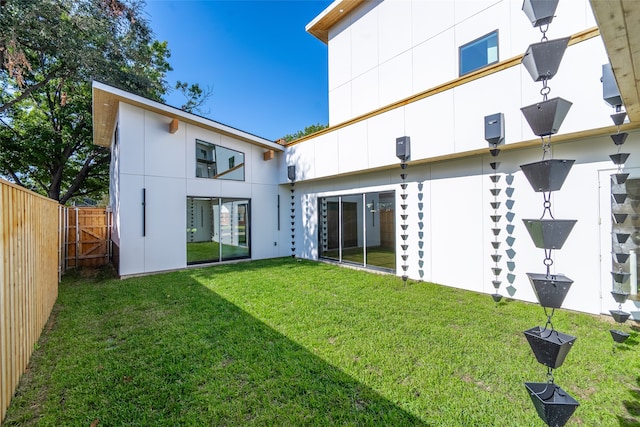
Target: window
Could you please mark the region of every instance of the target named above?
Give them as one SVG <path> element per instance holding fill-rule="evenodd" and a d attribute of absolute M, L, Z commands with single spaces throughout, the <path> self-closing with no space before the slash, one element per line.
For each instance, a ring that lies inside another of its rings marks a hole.
<path fill-rule="evenodd" d="M 471 42 L 464 45 L 459 48 L 459 75 L 461 76 L 491 64 L 498 62 L 498 29 Z"/>
<path fill-rule="evenodd" d="M 250 258 L 250 199 L 187 197 L 187 242 L 186 246 L 187 254 L 187 264 L 193 264 L 209 262 L 216 262 L 237 259 Z"/>
<path fill-rule="evenodd" d="M 196 177 L 244 181 L 244 154 L 240 152 L 200 140 L 196 140 Z"/>
<path fill-rule="evenodd" d="M 318 202 L 319 220 L 319 240 L 320 258 L 329 259 L 343 263 L 354 264 L 376 269 L 395 271 L 395 192 L 370 193 L 320 198 Z"/>

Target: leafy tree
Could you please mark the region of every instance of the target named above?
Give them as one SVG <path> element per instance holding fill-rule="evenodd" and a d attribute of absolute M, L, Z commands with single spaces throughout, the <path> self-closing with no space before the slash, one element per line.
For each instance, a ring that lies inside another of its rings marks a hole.
<path fill-rule="evenodd" d="M 286 142 L 290 142 L 296 140 L 324 129 L 328 127 L 328 125 L 324 125 L 317 123 L 318 124 L 311 125 L 304 128 L 304 130 L 299 131 L 293 134 L 289 134 L 284 136 L 283 138 Z"/>
<path fill-rule="evenodd" d="M 150 27 L 141 15 L 142 2 L 121 0 L 0 0 L 0 174 L 62 203 L 74 197 L 85 195 L 100 195 L 108 186 L 109 151 L 92 144 L 91 95 L 91 80 L 98 80 L 148 98 L 160 101 L 167 90 L 165 75 L 171 69 L 167 59 L 170 55 L 166 42 L 154 40 Z"/>
<path fill-rule="evenodd" d="M 186 99 L 186 102 L 180 108 L 184 111 L 191 113 L 198 113 L 202 115 L 206 115 L 210 112 L 202 110 L 202 107 L 212 95 L 212 91 L 210 88 L 204 89 L 201 88 L 198 83 L 190 85 L 186 82 L 181 82 L 179 79 L 174 87 L 181 92 Z"/>

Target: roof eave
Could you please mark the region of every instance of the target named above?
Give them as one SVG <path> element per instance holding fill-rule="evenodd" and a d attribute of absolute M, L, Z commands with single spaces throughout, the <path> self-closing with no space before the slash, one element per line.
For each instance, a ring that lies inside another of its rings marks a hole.
<path fill-rule="evenodd" d="M 336 0 L 330 5 L 305 27 L 307 32 L 308 32 L 326 44 L 328 43 L 329 30 L 352 11 L 367 0 Z"/>

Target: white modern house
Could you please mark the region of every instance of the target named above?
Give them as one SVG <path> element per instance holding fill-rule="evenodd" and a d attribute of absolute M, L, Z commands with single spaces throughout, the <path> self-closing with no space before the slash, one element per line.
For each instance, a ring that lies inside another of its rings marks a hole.
<path fill-rule="evenodd" d="M 640 233 L 640 113 L 638 58 L 640 5 L 633 1 L 561 0 L 549 26 L 534 27 L 522 10 L 522 0 L 429 1 L 421 0 L 337 0 L 306 26 L 308 32 L 329 46 L 329 128 L 284 146 L 200 117 L 95 82 L 94 87 L 94 143 L 112 148 L 111 202 L 114 215 L 113 241 L 119 273 L 123 276 L 183 268 L 191 264 L 287 256 L 341 263 L 490 294 L 497 292 L 523 301 L 537 301 L 526 273 L 564 274 L 574 281 L 562 307 L 592 313 L 607 313 L 618 306 L 610 291 L 618 289 L 631 295 L 622 308 L 640 320 L 640 301 L 637 297 Z M 521 61 L 529 46 L 542 40 L 568 39 L 559 69 L 549 81 L 535 81 Z M 541 160 L 568 159 L 575 161 L 561 188 L 549 193 L 535 192 L 519 166 Z M 523 220 L 549 216 L 577 220 L 563 246 L 548 253 L 536 246 Z M 520 109 L 541 103 L 546 96 L 570 101 L 570 110 L 551 136 L 537 136 Z M 602 76 L 610 65 L 621 108 L 605 102 Z M 486 138 L 485 127 L 491 117 L 498 117 L 505 137 L 493 146 Z M 614 164 L 610 154 L 629 153 L 621 164 Z M 610 115 L 626 111 L 624 121 L 615 125 Z M 621 172 L 630 174 L 624 184 L 611 176 Z M 611 135 L 627 134 L 623 144 L 615 144 Z M 616 280 L 612 273 L 624 273 L 624 280 Z"/>

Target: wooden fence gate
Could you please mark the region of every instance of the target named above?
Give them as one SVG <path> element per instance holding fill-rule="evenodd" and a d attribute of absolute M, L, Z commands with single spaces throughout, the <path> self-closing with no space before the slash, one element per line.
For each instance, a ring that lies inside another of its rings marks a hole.
<path fill-rule="evenodd" d="M 110 263 L 111 255 L 111 244 L 110 240 L 111 224 L 111 213 L 109 209 L 103 208 L 73 207 L 64 208 L 64 224 L 61 228 L 62 236 L 63 271 L 73 268 L 84 267 L 96 267 Z"/>

